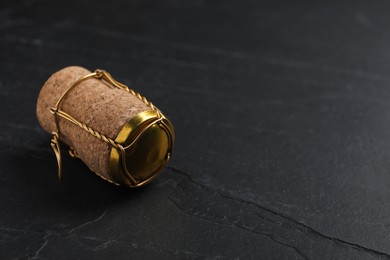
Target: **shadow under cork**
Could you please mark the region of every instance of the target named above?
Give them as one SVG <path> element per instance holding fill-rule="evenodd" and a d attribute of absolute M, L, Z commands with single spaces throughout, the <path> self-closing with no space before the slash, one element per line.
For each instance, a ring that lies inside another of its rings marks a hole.
<path fill-rule="evenodd" d="M 58 177 L 56 157 L 47 142 L 35 146 L 31 149 L 17 148 L 13 149 L 9 154 L 9 158 L 7 168 L 14 173 L 9 175 L 9 184 L 19 191 L 19 194 L 26 194 L 25 200 L 34 203 L 41 203 L 47 205 L 52 205 L 73 211 L 82 210 L 92 210 L 112 207 L 117 204 L 134 200 L 144 195 L 148 187 L 144 187 L 133 189 L 126 187 L 114 185 L 105 181 L 92 172 L 81 160 L 69 157 L 67 150 L 62 150 L 62 162 L 63 180 L 59 181 Z"/>

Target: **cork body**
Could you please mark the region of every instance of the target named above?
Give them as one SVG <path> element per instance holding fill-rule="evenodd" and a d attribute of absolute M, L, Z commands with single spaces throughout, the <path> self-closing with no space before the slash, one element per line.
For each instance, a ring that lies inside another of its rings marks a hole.
<path fill-rule="evenodd" d="M 149 110 L 149 107 L 136 97 L 95 78 L 90 78 L 83 81 L 73 89 L 69 91 L 62 101 L 59 108 L 80 122 L 84 123 L 95 130 L 114 140 L 125 124 L 136 115 L 144 111 Z M 109 171 L 109 163 L 111 146 L 93 136 L 79 127 L 64 119 L 59 117 L 60 137 L 61 141 L 74 149 L 77 153 L 79 158 L 94 172 L 105 179 L 114 181 Z M 40 124 L 44 129 L 50 133 L 57 130 L 54 117 L 50 110 L 56 103 L 60 97 L 75 81 L 91 72 L 85 68 L 73 66 L 67 67 L 53 74 L 46 82 L 42 88 L 38 98 L 36 112 Z"/>

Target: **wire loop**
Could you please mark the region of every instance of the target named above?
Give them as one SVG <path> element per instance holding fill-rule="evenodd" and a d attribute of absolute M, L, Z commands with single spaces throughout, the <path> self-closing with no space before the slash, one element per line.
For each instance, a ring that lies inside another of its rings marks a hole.
<path fill-rule="evenodd" d="M 137 185 L 138 181 L 134 179 L 127 169 L 126 162 L 125 163 L 126 149 L 131 147 L 139 136 L 129 145 L 125 147 L 96 130 L 89 126 L 77 120 L 67 113 L 61 110 L 60 106 L 62 101 L 70 91 L 83 81 L 92 78 L 103 80 L 111 85 L 127 92 L 136 97 L 149 107 L 152 110 L 156 112 L 159 119 L 165 118 L 161 112 L 149 101 L 139 93 L 131 89 L 127 86 L 117 81 L 107 72 L 97 68 L 95 71 L 80 78 L 73 83 L 60 97 L 54 107 L 50 107 L 50 112 L 54 117 L 56 127 L 56 131 L 52 132 L 51 146 L 56 156 L 58 168 L 58 175 L 60 182 L 62 179 L 62 163 L 60 142 L 61 130 L 60 132 L 59 117 L 60 117 L 72 123 L 98 139 L 110 145 L 119 151 L 121 155 L 122 167 L 129 177 L 133 185 Z M 77 152 L 71 146 L 69 153 L 73 158 L 78 158 Z M 97 173 L 95 173 L 102 178 L 114 184 L 118 184 Z"/>

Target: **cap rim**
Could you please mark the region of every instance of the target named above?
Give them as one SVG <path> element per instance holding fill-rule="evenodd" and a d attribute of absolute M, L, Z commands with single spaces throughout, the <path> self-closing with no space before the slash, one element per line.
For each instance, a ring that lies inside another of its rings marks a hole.
<path fill-rule="evenodd" d="M 131 170 L 127 170 L 126 158 L 123 158 L 121 151 L 116 148 L 112 147 L 110 152 L 109 165 L 110 174 L 115 181 L 122 185 L 133 187 L 139 187 L 148 183 L 158 176 L 162 169 L 163 169 L 170 159 L 172 154 L 174 139 L 174 130 L 172 125 L 168 119 L 164 117 L 161 113 L 154 110 L 148 110 L 138 114 L 126 123 L 116 137 L 115 142 L 123 146 L 123 147 L 130 146 L 129 149 L 132 150 L 132 145 L 137 143 L 139 138 L 152 127 L 157 126 L 164 131 L 167 137 L 167 145 L 166 152 L 163 158 L 161 158 L 160 166 L 155 170 L 149 174 L 149 177 L 141 180 L 139 179 L 136 180 L 131 173 Z M 156 136 L 156 145 L 163 145 L 158 142 L 160 141 Z M 130 156 L 126 152 L 126 157 Z"/>

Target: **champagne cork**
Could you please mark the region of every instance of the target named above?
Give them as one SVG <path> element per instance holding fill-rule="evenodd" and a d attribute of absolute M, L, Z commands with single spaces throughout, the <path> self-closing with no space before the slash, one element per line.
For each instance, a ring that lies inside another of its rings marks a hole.
<path fill-rule="evenodd" d="M 96 174 L 111 183 L 133 187 L 137 187 L 147 183 L 154 178 L 170 159 L 172 151 L 174 135 L 173 127 L 167 118 L 151 103 L 147 99 L 113 79 L 109 73 L 98 70 L 94 73 L 82 67 L 72 66 L 63 69 L 55 73 L 46 81 L 39 94 L 36 113 L 40 124 L 46 131 L 53 134 L 52 145 L 57 157 L 59 169 L 59 177 L 61 177 L 61 150 L 59 146 L 61 142 L 70 147 L 71 155 L 79 158 Z"/>

